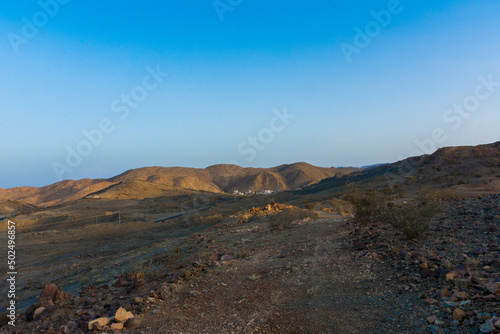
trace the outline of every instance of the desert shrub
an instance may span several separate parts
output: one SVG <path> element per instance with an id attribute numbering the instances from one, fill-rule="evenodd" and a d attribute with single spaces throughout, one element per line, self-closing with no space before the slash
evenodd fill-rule
<path id="1" fill-rule="evenodd" d="M 351 204 L 355 219 L 360 222 L 364 225 L 368 224 L 373 217 L 375 217 L 379 210 L 384 205 L 385 201 L 378 191 L 373 189 L 361 191 L 357 185 L 349 184 L 347 193 L 344 198 Z"/>
<path id="2" fill-rule="evenodd" d="M 317 204 L 318 203 L 313 203 L 309 202 L 304 204 L 305 209 L 312 211 L 316 208 Z"/>
<path id="3" fill-rule="evenodd" d="M 378 214 L 378 219 L 381 221 L 392 225 L 403 232 L 409 239 L 414 239 L 422 237 L 429 229 L 431 227 L 434 216 L 439 212 L 440 208 L 439 202 L 432 196 L 419 196 L 415 202 L 388 206 L 381 209 Z"/>
<path id="4" fill-rule="evenodd" d="M 282 230 L 291 228 L 293 222 L 297 220 L 301 220 L 307 218 L 316 219 L 320 218 L 318 214 L 307 210 L 296 208 L 287 209 L 269 217 L 268 223 L 270 230 L 274 231 L 277 230 Z"/>
<path id="5" fill-rule="evenodd" d="M 337 198 L 333 198 L 331 201 L 331 208 L 334 212 L 345 215 L 348 214 L 353 214 L 353 212 L 350 203 L 344 200 Z"/>

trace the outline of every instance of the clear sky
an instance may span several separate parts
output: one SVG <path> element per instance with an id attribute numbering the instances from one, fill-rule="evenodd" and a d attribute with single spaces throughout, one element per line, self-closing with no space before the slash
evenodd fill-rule
<path id="1" fill-rule="evenodd" d="M 171 166 L 204 167 L 219 163 L 236 163 L 243 166 L 266 167 L 302 161 L 321 166 L 359 166 L 382 162 L 392 162 L 436 147 L 488 143 L 500 140 L 500 4 L 497 0 L 305 1 L 241 0 L 115 1 L 42 0 L 38 1 L 1 1 L 0 6 L 0 111 L 1 130 L 0 153 L 0 188 L 47 185 L 63 179 L 110 177 L 128 169 L 147 166 Z"/>

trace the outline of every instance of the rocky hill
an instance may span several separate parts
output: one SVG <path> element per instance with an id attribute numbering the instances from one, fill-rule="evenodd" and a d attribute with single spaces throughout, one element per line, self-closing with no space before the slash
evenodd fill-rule
<path id="1" fill-rule="evenodd" d="M 244 191 L 250 190 L 254 191 L 271 190 L 275 191 L 292 190 L 307 186 L 336 175 L 345 175 L 360 170 L 355 168 L 322 168 L 303 163 L 296 163 L 289 165 L 283 165 L 272 168 L 245 168 L 233 165 L 215 165 L 204 169 L 176 167 L 147 167 L 130 170 L 109 179 L 96 179 L 66 180 L 44 187 L 22 187 L 7 189 L 0 189 L 0 200 L 19 200 L 30 204 L 44 207 L 62 204 L 90 196 L 97 198 L 114 198 L 118 199 L 131 198 L 145 198 L 169 195 L 184 190 L 189 190 L 213 192 L 231 192 L 235 190 Z"/>
<path id="2" fill-rule="evenodd" d="M 303 193 L 332 193 L 343 191 L 346 183 L 360 183 L 383 188 L 387 187 L 391 188 L 400 185 L 407 187 L 453 188 L 491 192 L 495 193 L 500 191 L 500 142 L 490 144 L 474 146 L 442 147 L 432 154 L 415 157 L 349 174 L 345 177 L 337 175 L 326 179 L 304 190 Z"/>

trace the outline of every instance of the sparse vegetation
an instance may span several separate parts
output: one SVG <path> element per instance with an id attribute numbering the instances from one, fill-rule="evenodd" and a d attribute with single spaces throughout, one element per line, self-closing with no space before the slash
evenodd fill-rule
<path id="1" fill-rule="evenodd" d="M 381 209 L 378 214 L 378 219 L 381 221 L 392 225 L 403 232 L 409 239 L 414 239 L 422 237 L 430 228 L 434 217 L 440 210 L 440 206 L 435 196 L 427 195 L 423 196 L 419 196 L 415 202 L 387 206 Z"/>
<path id="2" fill-rule="evenodd" d="M 307 210 L 296 208 L 287 209 L 269 217 L 269 227 L 272 231 L 288 229 L 291 228 L 293 222 L 299 220 L 305 219 L 307 218 L 316 219 L 320 218 L 318 214 Z"/>
<path id="3" fill-rule="evenodd" d="M 317 207 L 317 203 L 313 203 L 309 202 L 305 204 L 304 203 L 304 207 L 308 210 L 312 211 Z"/>
<path id="4" fill-rule="evenodd" d="M 378 212 L 385 202 L 383 198 L 379 193 L 379 192 L 373 189 L 367 190 L 362 191 L 357 184 L 348 184 L 348 192 L 345 196 L 345 198 L 352 206 L 353 212 L 356 220 L 360 222 L 364 225 L 367 225 L 370 221 Z"/>
<path id="5" fill-rule="evenodd" d="M 331 201 L 331 209 L 336 213 L 342 214 L 343 215 L 352 214 L 353 212 L 350 203 L 342 199 L 338 198 L 333 198 Z"/>

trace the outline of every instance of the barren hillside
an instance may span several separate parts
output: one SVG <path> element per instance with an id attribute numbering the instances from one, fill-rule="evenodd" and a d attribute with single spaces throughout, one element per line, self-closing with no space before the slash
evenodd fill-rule
<path id="1" fill-rule="evenodd" d="M 245 191 L 250 190 L 254 191 L 271 190 L 276 191 L 296 189 L 316 183 L 325 178 L 349 173 L 359 169 L 351 168 L 342 169 L 317 167 L 304 163 L 297 163 L 290 165 L 284 165 L 272 168 L 244 168 L 233 165 L 215 165 L 205 169 L 176 167 L 147 167 L 130 170 L 109 179 L 96 179 L 66 180 L 47 186 L 39 188 L 31 187 L 22 187 L 7 189 L 0 189 L 0 200 L 20 200 L 30 204 L 45 207 L 61 204 L 94 195 L 104 198 L 134 198 L 138 199 L 169 195 L 175 190 L 192 190 L 218 193 L 223 192 L 231 192 L 235 190 Z"/>

